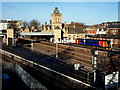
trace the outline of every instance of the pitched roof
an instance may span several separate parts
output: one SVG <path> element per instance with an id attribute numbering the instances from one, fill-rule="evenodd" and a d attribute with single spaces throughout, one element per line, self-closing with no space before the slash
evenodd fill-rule
<path id="1" fill-rule="evenodd" d="M 20 27 L 24 30 L 26 27 Z"/>
<path id="2" fill-rule="evenodd" d="M 120 39 L 120 35 L 100 35 L 102 36 L 98 35 L 93 36 L 91 37 L 100 38 L 100 37 L 103 38 L 109 38 Z"/>
<path id="3" fill-rule="evenodd" d="M 97 27 L 87 27 L 84 29 L 97 29 Z"/>
<path id="4" fill-rule="evenodd" d="M 82 30 L 84 29 L 79 27 L 73 28 L 74 27 L 69 27 L 68 32 L 68 34 L 75 34 L 82 33 L 86 33 Z"/>
<path id="5" fill-rule="evenodd" d="M 58 26 L 56 26 L 55 29 L 60 29 L 60 27 Z"/>

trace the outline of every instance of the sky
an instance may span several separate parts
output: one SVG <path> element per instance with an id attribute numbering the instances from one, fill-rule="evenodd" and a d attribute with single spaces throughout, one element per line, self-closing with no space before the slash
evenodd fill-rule
<path id="1" fill-rule="evenodd" d="M 21 20 L 29 22 L 30 20 L 34 19 L 38 20 L 41 24 L 44 24 L 46 21 L 49 25 L 49 22 L 51 18 L 51 14 L 55 8 L 56 7 L 58 7 L 59 10 L 62 15 L 62 22 L 65 22 L 70 23 L 72 21 L 86 23 L 84 24 L 90 25 L 99 24 L 103 22 L 110 21 L 117 21 L 118 19 L 118 2 L 2 2 L 2 19 L 8 19 Z"/>

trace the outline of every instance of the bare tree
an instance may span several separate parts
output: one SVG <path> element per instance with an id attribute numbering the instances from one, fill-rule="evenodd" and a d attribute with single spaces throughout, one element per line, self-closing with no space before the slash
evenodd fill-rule
<path id="1" fill-rule="evenodd" d="M 25 27 L 29 26 L 29 23 L 25 21 L 23 23 L 24 28 Z"/>
<path id="2" fill-rule="evenodd" d="M 33 26 L 37 29 L 38 28 L 40 24 L 39 21 L 38 21 L 34 19 L 30 21 L 29 24 L 31 26 Z"/>

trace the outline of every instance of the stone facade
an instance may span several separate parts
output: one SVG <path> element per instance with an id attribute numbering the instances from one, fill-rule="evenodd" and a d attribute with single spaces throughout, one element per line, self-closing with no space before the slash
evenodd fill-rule
<path id="1" fill-rule="evenodd" d="M 76 38 L 83 38 L 85 37 L 85 33 L 83 29 L 84 24 L 82 23 L 71 22 L 70 24 L 65 23 L 67 22 L 62 23 L 62 13 L 60 13 L 57 7 L 56 7 L 54 11 L 51 15 L 50 25 L 49 23 L 48 25 L 45 21 L 45 25 L 42 24 L 42 26 L 40 28 L 42 32 L 49 32 L 49 31 L 54 33 L 54 37 L 53 40 L 51 39 L 52 42 L 54 40 L 55 43 L 56 41 L 56 40 L 60 42 L 74 42 Z"/>
<path id="2" fill-rule="evenodd" d="M 96 34 L 98 28 L 94 26 L 90 26 L 84 29 L 87 35 L 96 35 Z"/>
<path id="3" fill-rule="evenodd" d="M 30 32 L 30 31 L 29 27 L 21 27 L 19 31 L 20 32 Z"/>
<path id="4" fill-rule="evenodd" d="M 51 15 L 51 22 L 50 20 L 51 29 L 54 30 L 56 28 L 62 29 L 62 15 L 59 11 L 57 7 L 56 7 L 54 11 Z"/>

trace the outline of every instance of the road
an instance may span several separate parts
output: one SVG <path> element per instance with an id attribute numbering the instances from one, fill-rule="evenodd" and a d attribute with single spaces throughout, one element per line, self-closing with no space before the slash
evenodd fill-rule
<path id="1" fill-rule="evenodd" d="M 38 54 L 29 50 L 26 49 L 22 47 L 17 47 L 11 48 L 7 46 L 3 45 L 2 48 L 2 49 L 15 54 L 27 59 L 35 62 L 40 64 L 41 65 L 45 66 L 56 71 L 69 76 L 84 82 L 87 82 L 87 76 L 88 78 L 87 74 L 88 72 L 83 69 L 78 70 L 80 71 L 75 71 L 73 66 L 67 64 L 54 58 L 52 58 L 48 56 L 40 54 Z"/>

